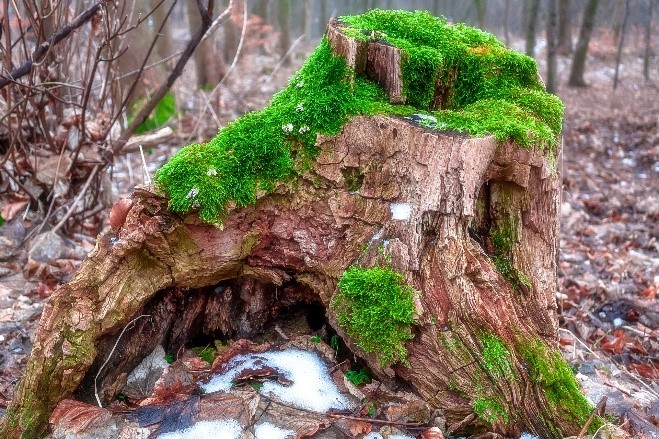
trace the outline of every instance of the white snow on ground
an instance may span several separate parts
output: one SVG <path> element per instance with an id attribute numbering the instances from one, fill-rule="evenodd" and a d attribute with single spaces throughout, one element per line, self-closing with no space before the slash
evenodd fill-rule
<path id="1" fill-rule="evenodd" d="M 405 203 L 392 203 L 390 207 L 392 218 L 394 220 L 409 220 L 411 216 L 412 208 L 411 204 Z"/>
<path id="2" fill-rule="evenodd" d="M 383 439 L 383 436 L 378 432 L 372 432 L 362 438 L 365 439 Z M 414 437 L 413 436 L 403 435 L 389 435 L 388 438 L 391 439 L 414 439 Z"/>
<path id="3" fill-rule="evenodd" d="M 316 353 L 307 351 L 290 349 L 283 351 L 275 351 L 256 354 L 238 355 L 228 362 L 228 371 L 222 374 L 214 376 L 207 384 L 201 384 L 201 388 L 205 393 L 226 392 L 231 388 L 233 379 L 244 369 L 257 367 L 266 365 L 277 369 L 288 380 L 292 381 L 291 385 L 284 386 L 276 382 L 270 381 L 265 382 L 259 392 L 265 395 L 272 395 L 285 402 L 300 408 L 317 412 L 324 413 L 331 409 L 348 409 L 352 408 L 349 400 L 341 393 L 330 377 L 326 365 Z"/>
<path id="4" fill-rule="evenodd" d="M 281 428 L 273 424 L 266 422 L 264 422 L 255 426 L 255 439 L 286 439 L 294 437 L 296 433 L 294 431 Z"/>
<path id="5" fill-rule="evenodd" d="M 240 424 L 234 420 L 221 421 L 201 421 L 188 428 L 174 432 L 165 433 L 158 436 L 158 439 L 190 439 L 211 438 L 234 439 L 240 439 L 242 430 Z"/>

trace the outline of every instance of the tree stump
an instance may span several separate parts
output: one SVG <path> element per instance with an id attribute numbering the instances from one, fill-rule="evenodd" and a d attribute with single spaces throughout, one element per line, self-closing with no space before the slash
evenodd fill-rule
<path id="1" fill-rule="evenodd" d="M 559 220 L 560 174 L 554 167 L 561 150 L 556 131 L 552 149 L 528 133 L 528 146 L 513 136 L 487 135 L 476 136 L 426 125 L 429 116 L 441 120 L 445 109 L 455 115 L 469 110 L 459 96 L 463 76 L 457 56 L 428 72 L 431 96 L 422 97 L 408 75 L 414 52 L 402 43 L 397 45 L 395 29 L 370 29 L 368 24 L 333 20 L 319 50 L 330 49 L 346 68 L 340 82 L 356 89 L 366 77 L 383 87 L 391 104 L 414 103 L 406 118 L 393 113 L 351 115 L 329 136 L 311 126 L 313 153 L 304 165 L 272 187 L 261 188 L 258 179 L 252 182 L 256 194 L 251 203 L 229 201 L 213 210 L 224 214 L 221 227 L 205 222 L 204 203 L 176 204 L 176 192 L 193 201 L 197 194 L 184 181 L 175 191 L 160 174 L 159 188 L 140 187 L 114 207 L 110 218 L 115 229 L 99 236 L 96 247 L 71 281 L 57 289 L 45 306 L 26 373 L 0 428 L 3 438 L 39 437 L 46 433 L 48 417 L 57 402 L 68 396 L 107 403 L 120 391 L 128 374 L 158 343 L 174 353 L 189 340 L 202 335 L 223 339 L 252 336 L 283 309 L 300 303 L 323 308 L 331 325 L 381 379 L 402 380 L 434 407 L 443 411 L 454 432 L 465 434 L 492 431 L 512 438 L 527 430 L 547 439 L 579 432 L 591 410 L 557 349 L 556 264 Z M 345 271 L 352 267 L 387 267 L 399 273 L 419 293 L 415 298 L 415 320 L 406 360 L 384 367 L 377 352 L 368 352 L 337 322 L 336 287 Z M 464 45 L 472 56 L 509 56 L 491 36 L 466 27 L 457 28 L 423 13 L 386 12 L 383 16 L 419 26 L 419 20 L 466 35 Z M 483 82 L 505 70 L 497 65 L 483 74 Z M 196 160 L 206 150 L 198 146 L 183 153 Z M 216 176 L 215 168 L 203 168 L 198 181 Z M 288 87 L 297 93 L 305 90 L 297 76 Z M 286 137 L 292 151 L 300 144 Z M 291 133 L 286 124 L 281 124 L 285 136 Z M 314 103 L 304 101 L 304 111 Z"/>

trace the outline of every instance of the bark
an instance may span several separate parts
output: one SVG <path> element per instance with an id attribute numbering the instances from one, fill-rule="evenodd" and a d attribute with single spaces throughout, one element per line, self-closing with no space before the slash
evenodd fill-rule
<path id="1" fill-rule="evenodd" d="M 583 19 L 579 39 L 576 46 L 572 61 L 568 85 L 573 86 L 586 86 L 584 75 L 585 63 L 588 49 L 588 45 L 591 37 L 595 22 L 599 0 L 588 0 L 584 10 Z"/>
<path id="2" fill-rule="evenodd" d="M 247 207 L 231 209 L 221 229 L 201 222 L 194 212 L 180 217 L 167 211 L 168 200 L 147 187 L 135 189 L 130 199 L 114 207 L 111 217 L 114 231 L 99 235 L 96 247 L 71 281 L 56 290 L 44 308 L 28 367 L 0 428 L 0 436 L 10 438 L 43 436 L 49 415 L 58 401 L 74 395 L 83 400 L 94 400 L 94 382 L 102 402 L 106 403 L 120 390 L 129 371 L 159 342 L 173 354 L 190 339 L 201 335 L 224 339 L 252 336 L 284 308 L 302 304 L 324 307 L 329 321 L 349 346 L 382 379 L 401 379 L 447 417 L 449 424 L 460 425 L 459 433 L 493 432 L 512 437 L 528 430 L 545 439 L 578 433 L 581 425 L 570 413 L 550 401 L 541 381 L 533 377 L 522 350 L 526 343 L 534 340 L 556 355 L 556 264 L 560 175 L 550 169 L 556 158 L 509 143 L 497 144 L 493 137 L 474 138 L 429 130 L 401 118 L 379 115 L 354 117 L 335 137 L 318 137 L 319 156 L 308 171 Z M 338 326 L 331 303 L 340 276 L 350 265 L 384 263 L 381 247 L 390 255 L 390 262 L 420 293 L 414 339 L 407 344 L 409 365 L 381 369 L 374 355 L 363 352 Z M 329 35 L 334 52 L 347 60 L 356 73 L 372 72 L 394 100 L 401 99 L 397 80 L 386 77 L 399 75 L 400 54 L 370 47 L 381 43 L 357 42 L 339 34 L 330 23 Z M 528 277 L 528 284 L 517 285 L 498 270 L 491 253 L 494 229 L 511 228 L 510 262 Z M 474 414 L 476 403 L 494 394 L 508 421 Z M 492 364 L 486 342 L 497 338 L 508 352 Z M 392 219 L 392 203 L 408 203 L 413 211 L 407 220 Z M 133 325 L 120 340 L 119 335 L 126 326 Z"/>
<path id="3" fill-rule="evenodd" d="M 567 55 L 571 54 L 573 50 L 572 37 L 572 25 L 571 4 L 571 0 L 559 0 L 558 9 L 558 34 L 557 53 L 563 55 Z"/>

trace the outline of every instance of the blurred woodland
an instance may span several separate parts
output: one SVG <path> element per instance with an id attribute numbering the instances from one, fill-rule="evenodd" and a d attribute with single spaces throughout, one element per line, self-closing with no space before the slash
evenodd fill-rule
<path id="1" fill-rule="evenodd" d="M 657 66 L 659 0 L 345 0 L 144 0 L 5 0 L 0 3 L 0 368 L 0 415 L 13 395 L 16 379 L 23 371 L 44 300 L 59 283 L 68 280 L 87 252 L 93 248 L 96 235 L 109 226 L 109 208 L 137 185 L 150 183 L 152 175 L 180 146 L 210 140 L 219 128 L 245 113 L 262 108 L 298 68 L 321 39 L 330 17 L 357 14 L 372 8 L 423 10 L 490 31 L 507 45 L 536 59 L 547 88 L 565 102 L 562 225 L 558 304 L 561 311 L 561 341 L 584 374 L 598 376 L 600 385 L 627 376 L 615 389 L 622 393 L 615 415 L 629 420 L 636 432 L 656 431 L 659 421 L 659 311 L 655 302 L 659 265 L 659 158 Z"/>

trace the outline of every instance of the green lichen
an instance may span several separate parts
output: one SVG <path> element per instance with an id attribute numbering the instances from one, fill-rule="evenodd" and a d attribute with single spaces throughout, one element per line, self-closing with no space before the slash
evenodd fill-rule
<path id="1" fill-rule="evenodd" d="M 406 283 L 403 275 L 388 267 L 376 267 L 368 268 L 353 266 L 345 271 L 338 283 L 338 292 L 330 305 L 337 309 L 337 322 L 361 349 L 369 353 L 375 353 L 382 367 L 399 362 L 407 365 L 407 351 L 404 343 L 413 338 L 411 328 L 416 323 L 415 316 L 414 295 L 419 294 Z"/>
<path id="2" fill-rule="evenodd" d="M 473 404 L 474 413 L 475 413 L 477 417 L 489 423 L 500 422 L 507 425 L 509 421 L 509 417 L 504 407 L 500 403 L 493 399 L 482 397 L 476 399 Z"/>
<path id="3" fill-rule="evenodd" d="M 572 421 L 578 425 L 584 425 L 594 408 L 583 395 L 573 372 L 568 364 L 557 351 L 551 350 L 540 340 L 522 343 L 518 346 L 518 350 L 524 359 L 528 368 L 530 377 L 533 382 L 540 385 L 544 389 L 547 400 Z M 603 423 L 602 418 L 596 417 L 590 427 L 589 433 L 595 432 Z"/>
<path id="4" fill-rule="evenodd" d="M 353 116 L 378 114 L 407 115 L 437 107 L 433 101 L 440 101 L 440 110 L 432 113 L 437 119 L 436 128 L 464 132 L 478 136 L 492 133 L 499 141 L 512 140 L 522 147 L 553 150 L 560 136 L 563 107 L 560 100 L 544 91 L 533 59 L 507 49 L 492 35 L 460 24 L 452 25 L 442 18 L 436 18 L 425 12 L 373 10 L 359 16 L 342 17 L 347 35 L 362 40 L 380 39 L 401 48 L 403 83 L 409 106 L 392 106 L 382 89 L 374 83 L 353 74 L 342 58 L 333 55 L 328 42 L 324 39 L 286 88 L 274 96 L 269 106 L 260 111 L 247 114 L 221 129 L 216 137 L 208 143 L 187 145 L 156 173 L 156 186 L 169 196 L 171 210 L 184 213 L 197 209 L 201 220 L 220 225 L 229 208 L 254 204 L 258 194 L 271 192 L 278 183 L 289 181 L 310 167 L 317 155 L 316 138 L 318 134 L 333 136 Z M 352 179 L 347 185 L 354 189 L 360 183 Z"/>
<path id="5" fill-rule="evenodd" d="M 513 139 L 519 146 L 545 148 L 551 151 L 559 141 L 562 123 L 563 105 L 557 97 L 545 92 L 544 86 L 539 79 L 536 63 L 532 58 L 508 49 L 491 34 L 460 24 L 451 25 L 445 18 L 437 18 L 426 12 L 386 11 L 375 9 L 358 16 L 340 17 L 348 26 L 343 32 L 351 36 L 377 31 L 373 36 L 401 49 L 403 56 L 401 68 L 405 93 L 409 104 L 423 110 L 429 110 L 436 94 L 442 97 L 440 104 L 442 110 L 431 113 L 437 118 L 436 128 L 465 132 L 477 136 L 493 134 L 498 141 Z M 440 86 L 437 94 L 436 84 Z"/>

